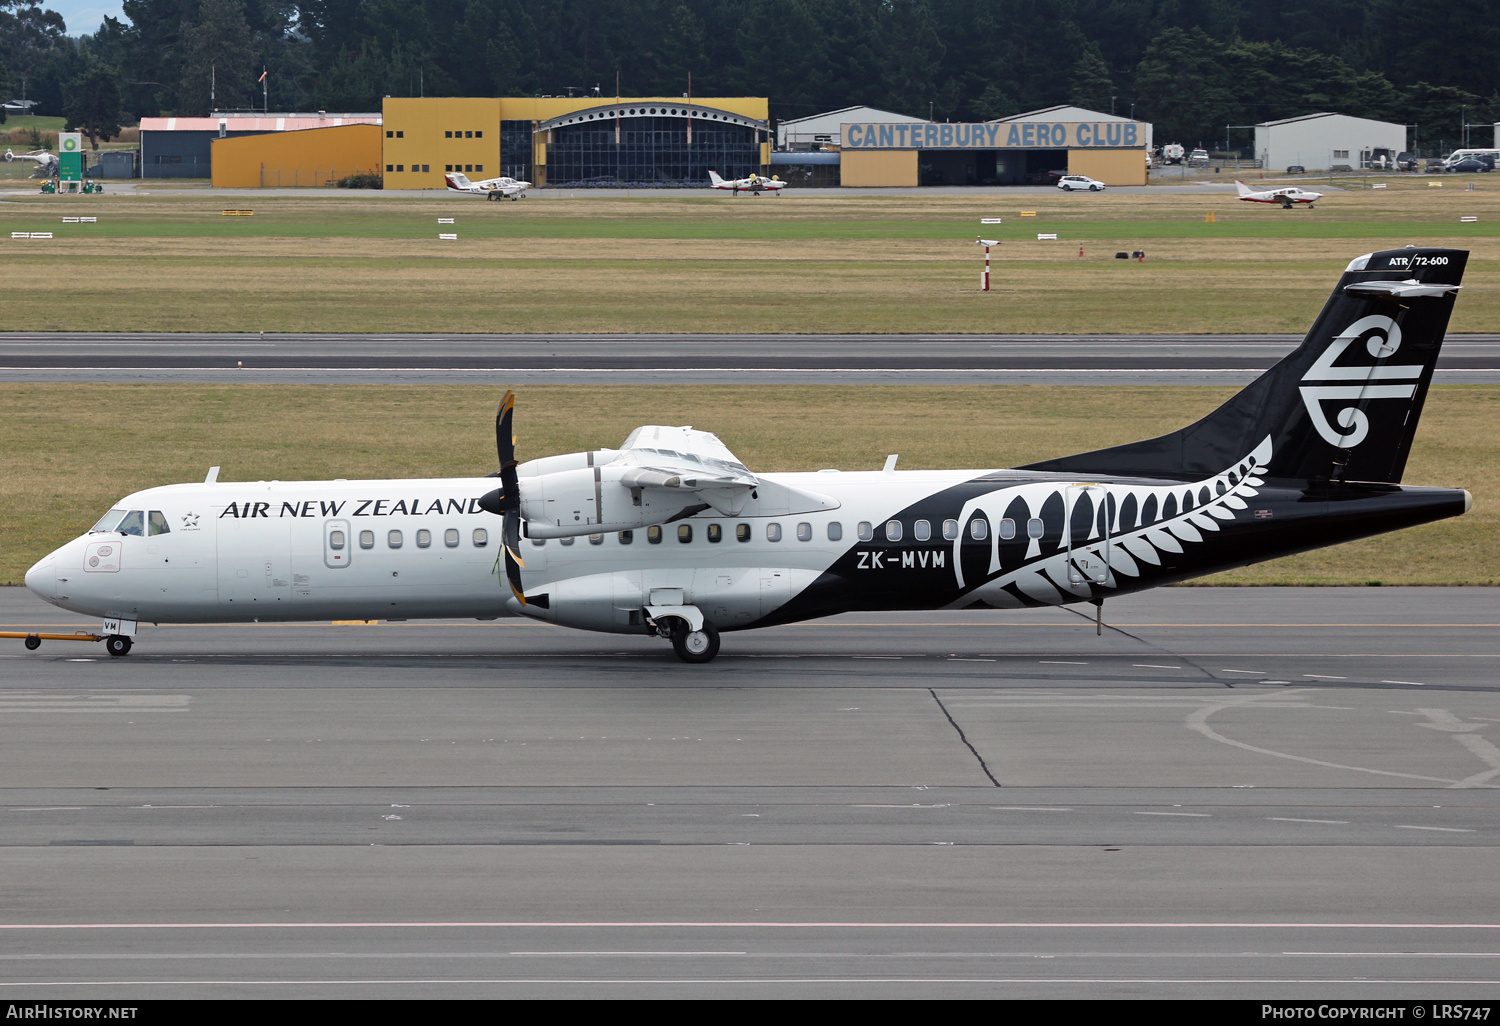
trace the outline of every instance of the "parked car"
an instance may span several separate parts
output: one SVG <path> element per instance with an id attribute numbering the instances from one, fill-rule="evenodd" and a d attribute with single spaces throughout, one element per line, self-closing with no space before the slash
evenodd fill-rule
<path id="1" fill-rule="evenodd" d="M 1477 158 L 1467 158 L 1445 166 L 1444 170 L 1448 172 L 1459 173 L 1488 172 L 1493 170 L 1493 165 Z"/>
<path id="2" fill-rule="evenodd" d="M 1446 166 L 1444 161 L 1440 158 L 1430 158 L 1425 161 L 1424 171 L 1429 173 L 1444 171 Z"/>
<path id="3" fill-rule="evenodd" d="M 1291 165 L 1286 168 L 1286 173 L 1295 174 L 1300 174 L 1305 173 L 1305 167 L 1301 165 Z"/>
<path id="4" fill-rule="evenodd" d="M 1191 166 L 1202 166 L 1206 165 L 1211 161 L 1208 152 L 1204 149 L 1199 148 L 1192 151 L 1188 158 L 1187 163 Z"/>
<path id="5" fill-rule="evenodd" d="M 1419 160 L 1417 156 L 1410 152 L 1403 152 L 1397 155 L 1396 162 L 1396 166 L 1399 171 L 1408 172 L 1413 172 L 1418 170 L 1419 164 Z"/>
<path id="6" fill-rule="evenodd" d="M 1080 175 L 1065 175 L 1058 182 L 1058 188 L 1067 192 L 1083 190 L 1094 192 L 1103 191 L 1106 187 L 1105 183 Z"/>

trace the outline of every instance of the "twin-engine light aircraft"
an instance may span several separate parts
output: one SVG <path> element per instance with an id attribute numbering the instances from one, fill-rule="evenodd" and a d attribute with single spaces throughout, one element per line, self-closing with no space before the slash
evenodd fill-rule
<path id="1" fill-rule="evenodd" d="M 1248 202 L 1271 203 L 1279 204 L 1285 209 L 1290 209 L 1297 204 L 1306 204 L 1310 210 L 1316 201 L 1322 198 L 1323 194 L 1302 189 L 1294 186 L 1262 191 L 1253 190 L 1241 180 L 1236 182 L 1239 200 Z"/>
<path id="2" fill-rule="evenodd" d="M 1301 346 L 1203 420 L 1162 437 L 1010 469 L 895 471 L 893 456 L 881 472 L 756 473 L 711 434 L 691 427 L 641 426 L 619 447 L 517 462 L 510 393 L 497 413 L 498 478 L 218 483 L 215 467 L 205 482 L 151 488 L 122 498 L 90 531 L 42 559 L 26 574 L 26 586 L 50 603 L 103 618 L 108 652 L 128 654 L 139 623 L 525 616 L 587 630 L 662 637 L 688 662 L 707 662 L 719 652 L 720 634 L 858 610 L 1005 608 L 1103 602 L 1106 598 L 1465 513 L 1473 500 L 1465 490 L 1400 485 L 1466 260 L 1466 251 L 1406 247 L 1352 260 Z"/>
<path id="3" fill-rule="evenodd" d="M 747 191 L 757 196 L 764 191 L 778 194 L 788 184 L 775 176 L 769 178 L 753 173 L 742 179 L 728 180 L 721 178 L 716 171 L 710 170 L 709 174 L 712 188 L 729 191 L 736 195 L 741 191 Z"/>
<path id="4" fill-rule="evenodd" d="M 524 197 L 531 185 L 530 181 L 521 181 L 505 176 L 474 182 L 470 181 L 464 173 L 452 172 L 444 175 L 448 190 L 466 194 L 483 195 L 490 200 L 499 200 L 507 198 L 514 200 Z"/>

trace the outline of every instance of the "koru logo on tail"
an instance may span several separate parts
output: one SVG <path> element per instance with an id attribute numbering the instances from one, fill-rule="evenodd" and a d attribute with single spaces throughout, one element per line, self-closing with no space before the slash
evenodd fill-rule
<path id="1" fill-rule="evenodd" d="M 1369 420 L 1362 406 L 1365 401 L 1383 399 L 1412 399 L 1423 370 L 1422 365 L 1364 364 L 1336 366 L 1337 361 L 1354 342 L 1366 337 L 1365 349 L 1374 360 L 1382 361 L 1396 353 L 1401 344 L 1401 330 L 1393 318 L 1382 315 L 1369 315 L 1356 321 L 1339 334 L 1303 376 L 1300 391 L 1307 410 L 1320 436 L 1329 444 L 1342 448 L 1353 448 L 1368 436 Z M 1348 402 L 1330 422 L 1324 407 L 1324 402 Z M 1410 382 L 1405 384 L 1383 383 L 1397 381 Z"/>

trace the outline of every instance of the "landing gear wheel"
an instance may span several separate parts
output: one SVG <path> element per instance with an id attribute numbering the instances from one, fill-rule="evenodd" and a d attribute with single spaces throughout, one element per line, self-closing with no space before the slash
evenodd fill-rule
<path id="1" fill-rule="evenodd" d="M 34 651 L 40 647 L 41 641 L 40 637 L 35 635 L 30 635 L 25 638 L 24 645 L 27 650 Z"/>
<path id="2" fill-rule="evenodd" d="M 700 631 L 689 631 L 685 627 L 672 633 L 671 639 L 674 650 L 678 657 L 685 662 L 695 664 L 707 663 L 717 656 L 720 646 L 720 638 L 719 633 L 713 624 L 705 620 Z"/>
<path id="3" fill-rule="evenodd" d="M 122 657 L 128 655 L 132 646 L 132 640 L 129 636 L 117 635 L 110 635 L 105 640 L 105 647 L 111 657 Z"/>

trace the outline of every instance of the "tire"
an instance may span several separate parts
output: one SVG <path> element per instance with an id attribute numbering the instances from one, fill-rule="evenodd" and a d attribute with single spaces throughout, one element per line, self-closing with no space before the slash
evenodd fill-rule
<path id="1" fill-rule="evenodd" d="M 1092 185 L 1089 187 L 1089 191 L 1094 192 L 1101 191 L 1099 186 Z"/>
<path id="2" fill-rule="evenodd" d="M 106 649 L 111 657 L 122 657 L 128 655 L 132 646 L 132 641 L 130 637 L 119 635 L 111 635 L 105 639 Z"/>
<path id="3" fill-rule="evenodd" d="M 710 662 L 719 653 L 720 639 L 719 633 L 712 623 L 705 620 L 701 630 L 694 632 L 683 629 L 674 631 L 671 639 L 674 651 L 682 661 L 692 664 L 700 664 Z"/>
<path id="4" fill-rule="evenodd" d="M 26 636 L 24 643 L 27 650 L 34 651 L 40 647 L 41 639 L 35 635 Z"/>

